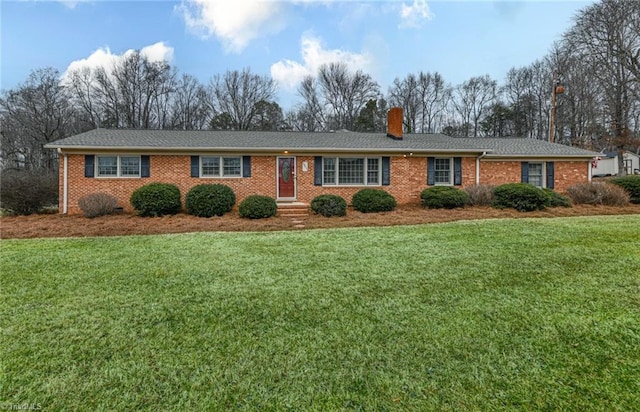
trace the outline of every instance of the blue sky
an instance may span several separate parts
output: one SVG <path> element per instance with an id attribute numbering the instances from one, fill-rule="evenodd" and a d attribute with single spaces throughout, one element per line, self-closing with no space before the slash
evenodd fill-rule
<path id="1" fill-rule="evenodd" d="M 39 1 L 30 0 L 10 1 L 0 0 L 0 89 L 7 90 L 24 81 L 32 69 L 51 66 L 63 73 L 70 68 L 111 64 L 129 49 L 143 50 L 151 59 L 166 59 L 182 73 L 192 74 L 205 83 L 215 74 L 248 67 L 255 73 L 272 76 L 279 84 L 281 106 L 287 109 L 297 101 L 295 89 L 302 76 L 315 72 L 320 64 L 338 60 L 372 75 L 385 93 L 394 78 L 421 71 L 439 71 L 453 86 L 473 76 L 488 74 L 501 83 L 509 68 L 524 66 L 545 55 L 553 43 L 569 28 L 576 13 L 594 1 L 563 1 L 438 1 L 410 0 L 363 1 L 298 0 L 284 1 L 232 0 L 134 1 L 87 1 L 83 0 Z"/>

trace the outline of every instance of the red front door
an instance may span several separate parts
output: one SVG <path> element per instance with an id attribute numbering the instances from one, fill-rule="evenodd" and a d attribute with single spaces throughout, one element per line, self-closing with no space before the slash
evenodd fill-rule
<path id="1" fill-rule="evenodd" d="M 290 198 L 292 199 L 296 197 L 295 190 L 295 157 L 278 157 L 278 198 Z"/>

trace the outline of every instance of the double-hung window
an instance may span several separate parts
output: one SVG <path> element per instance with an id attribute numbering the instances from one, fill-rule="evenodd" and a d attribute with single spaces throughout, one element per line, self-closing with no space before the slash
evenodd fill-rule
<path id="1" fill-rule="evenodd" d="M 200 156 L 200 175 L 203 177 L 242 177 L 242 158 L 239 156 Z"/>
<path id="2" fill-rule="evenodd" d="M 545 188 L 544 175 L 544 163 L 534 163 L 530 162 L 528 168 L 529 166 L 528 175 L 528 183 L 540 188 Z"/>
<path id="3" fill-rule="evenodd" d="M 535 162 L 531 162 L 523 161 L 521 164 L 521 174 L 523 183 L 528 183 L 539 188 L 545 188 L 554 189 L 555 183 L 555 164 L 553 161 Z"/>
<path id="4" fill-rule="evenodd" d="M 96 168 L 98 177 L 140 177 L 141 173 L 141 160 L 140 156 L 121 156 L 97 156 Z"/>
<path id="5" fill-rule="evenodd" d="M 435 176 L 435 184 L 446 185 L 451 185 L 453 181 L 452 180 L 453 173 L 452 162 L 452 158 L 435 158 L 434 170 Z"/>
<path id="6" fill-rule="evenodd" d="M 323 185 L 351 186 L 380 185 L 381 177 L 381 163 L 380 158 L 356 157 L 323 157 Z"/>
<path id="7" fill-rule="evenodd" d="M 462 164 L 462 157 L 427 157 L 427 185 L 463 185 Z"/>

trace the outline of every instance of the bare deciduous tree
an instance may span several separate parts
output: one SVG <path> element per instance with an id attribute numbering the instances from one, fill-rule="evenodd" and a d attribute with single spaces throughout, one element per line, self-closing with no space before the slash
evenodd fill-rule
<path id="1" fill-rule="evenodd" d="M 47 143 L 66 137 L 74 118 L 73 109 L 69 102 L 69 97 L 64 86 L 60 85 L 60 73 L 52 67 L 33 71 L 29 76 L 26 82 L 14 89 L 4 93 L 0 99 L 1 137 L 1 159 L 4 167 L 10 167 L 30 169 L 42 169 L 54 171 L 57 165 L 56 159 L 56 153 L 42 147 Z"/>
<path id="2" fill-rule="evenodd" d="M 483 76 L 473 77 L 457 87 L 455 90 L 453 102 L 455 109 L 462 118 L 462 124 L 467 126 L 464 131 L 464 136 L 467 137 L 471 136 L 478 137 L 480 130 L 480 120 L 484 117 L 496 98 L 497 90 L 497 82 L 493 80 L 487 75 Z"/>
<path id="3" fill-rule="evenodd" d="M 74 104 L 80 112 L 82 118 L 94 127 L 162 128 L 171 126 L 171 101 L 176 85 L 176 71 L 167 62 L 152 62 L 137 51 L 131 51 L 112 67 L 84 68 L 69 74 L 65 82 L 70 91 Z"/>
<path id="4" fill-rule="evenodd" d="M 318 77 L 318 83 L 321 95 L 328 112 L 329 129 L 345 129 L 354 130 L 355 122 L 360 112 L 371 99 L 377 100 L 379 96 L 379 84 L 373 80 L 371 76 L 359 70 L 354 73 L 350 72 L 346 64 L 342 63 L 331 63 L 320 66 Z"/>
<path id="5" fill-rule="evenodd" d="M 638 98 L 639 79 L 638 74 L 638 59 L 640 55 L 640 3 L 636 1 L 612 0 L 603 0 L 579 12 L 574 27 L 564 36 L 568 45 L 592 71 L 602 88 L 606 111 L 612 133 L 612 142 L 618 148 L 619 168 L 624 174 L 624 167 L 622 152 L 632 143 L 628 140 L 633 137 L 630 131 L 632 116 L 631 109 L 635 106 L 633 102 Z"/>
<path id="6" fill-rule="evenodd" d="M 446 84 L 443 78 L 438 72 L 425 74 L 421 72 L 418 77 L 418 88 L 422 107 L 421 108 L 421 132 L 432 133 L 436 131 L 438 123 L 447 107 L 452 96 L 452 88 Z"/>
<path id="7" fill-rule="evenodd" d="M 261 101 L 273 101 L 276 91 L 276 84 L 270 77 L 253 74 L 248 68 L 241 71 L 228 71 L 223 75 L 217 75 L 212 79 L 209 87 L 211 99 L 210 103 L 215 116 L 224 113 L 230 116 L 232 128 L 236 130 L 247 130 L 251 128 L 257 114 L 257 103 Z"/>
<path id="8" fill-rule="evenodd" d="M 320 100 L 317 81 L 313 76 L 306 76 L 302 81 L 298 89 L 298 93 L 302 98 L 302 103 L 298 105 L 296 112 L 288 114 L 288 120 L 295 130 L 312 132 L 327 129 L 327 124 L 325 110 Z"/>
<path id="9" fill-rule="evenodd" d="M 171 112 L 172 117 L 171 124 L 171 128 L 186 130 L 197 130 L 205 128 L 210 120 L 211 116 L 210 108 L 208 103 L 209 99 L 205 87 L 194 77 L 184 73 L 181 78 L 177 81 L 172 101 Z"/>
<path id="10" fill-rule="evenodd" d="M 408 133 L 414 133 L 418 131 L 417 124 L 423 105 L 421 99 L 419 87 L 417 79 L 414 74 L 409 74 L 403 79 L 396 78 L 389 90 L 388 94 L 391 105 L 403 108 L 404 122 L 405 131 Z"/>

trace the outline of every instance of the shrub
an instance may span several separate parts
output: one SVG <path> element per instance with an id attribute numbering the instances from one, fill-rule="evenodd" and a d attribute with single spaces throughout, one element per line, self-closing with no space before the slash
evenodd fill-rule
<path id="1" fill-rule="evenodd" d="M 180 213 L 181 207 L 180 191 L 178 187 L 172 184 L 160 183 L 150 183 L 135 190 L 130 199 L 130 203 L 140 216 L 160 216 Z"/>
<path id="2" fill-rule="evenodd" d="M 0 179 L 0 207 L 10 213 L 22 215 L 27 215 L 40 212 L 45 206 L 57 205 L 58 201 L 58 174 L 47 171 L 7 170 L 2 172 Z"/>
<path id="3" fill-rule="evenodd" d="M 354 209 L 364 213 L 388 211 L 392 210 L 396 207 L 397 203 L 394 197 L 390 194 L 383 190 L 377 189 L 371 189 L 363 189 L 355 193 L 352 198 L 352 204 Z"/>
<path id="4" fill-rule="evenodd" d="M 622 187 L 606 182 L 592 182 L 588 183 L 581 183 L 567 188 L 567 194 L 575 204 L 589 204 L 596 205 L 623 206 L 629 203 L 629 195 Z"/>
<path id="5" fill-rule="evenodd" d="M 423 207 L 434 208 L 443 208 L 450 209 L 462 207 L 468 202 L 469 196 L 465 191 L 457 189 L 453 187 L 445 186 L 437 186 L 435 187 L 427 188 L 421 192 L 421 199 Z"/>
<path id="6" fill-rule="evenodd" d="M 521 212 L 528 211 L 541 210 L 545 209 L 549 196 L 542 190 L 530 184 L 524 183 L 512 183 L 498 186 L 494 190 L 494 199 L 491 206 L 498 208 L 513 208 Z"/>
<path id="7" fill-rule="evenodd" d="M 277 209 L 276 201 L 271 197 L 259 195 L 252 195 L 244 199 L 239 206 L 239 215 L 244 218 L 257 219 L 275 216 Z"/>
<path id="8" fill-rule="evenodd" d="M 631 202 L 636 204 L 640 204 L 640 175 L 629 175 L 627 176 L 610 179 L 609 182 L 621 187 L 629 193 Z"/>
<path id="9" fill-rule="evenodd" d="M 225 185 L 219 184 L 202 184 L 193 187 L 187 194 L 185 198 L 185 204 L 187 213 L 201 217 L 221 216 L 232 210 L 236 200 L 235 194 L 231 188 Z"/>
<path id="10" fill-rule="evenodd" d="M 78 200 L 78 204 L 85 216 L 91 218 L 111 214 L 117 206 L 117 199 L 112 195 L 105 193 L 94 193 L 82 197 Z"/>
<path id="11" fill-rule="evenodd" d="M 465 187 L 465 191 L 468 195 L 468 204 L 472 206 L 491 206 L 493 199 L 493 192 L 496 186 L 490 185 L 474 185 L 474 186 Z"/>
<path id="12" fill-rule="evenodd" d="M 337 216 L 346 216 L 347 202 L 341 197 L 337 195 L 327 194 L 325 195 L 321 195 L 314 198 L 311 203 L 311 209 L 316 213 L 326 217 Z"/>
<path id="13" fill-rule="evenodd" d="M 571 199 L 559 193 L 554 191 L 551 189 L 546 188 L 542 190 L 547 196 L 547 202 L 545 206 L 550 207 L 572 207 Z"/>

